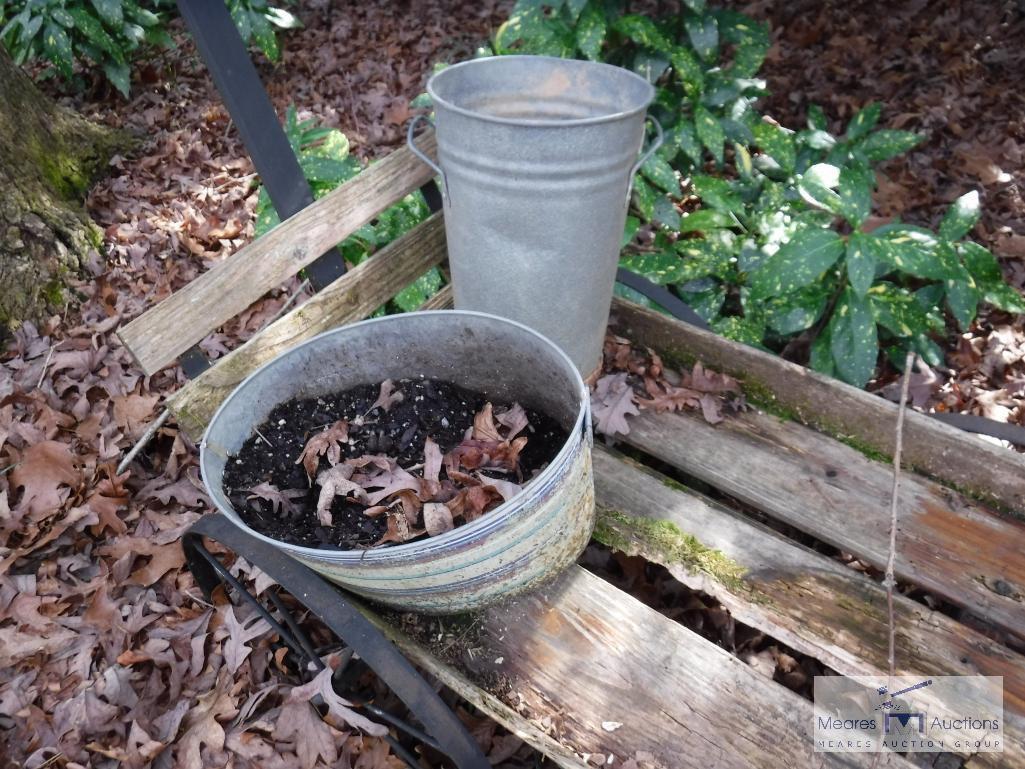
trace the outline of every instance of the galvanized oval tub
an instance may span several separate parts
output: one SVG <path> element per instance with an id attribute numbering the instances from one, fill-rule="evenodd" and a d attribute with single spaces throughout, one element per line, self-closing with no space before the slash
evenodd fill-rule
<path id="1" fill-rule="evenodd" d="M 633 176 L 659 140 L 640 158 L 647 108 L 656 93 L 649 82 L 628 70 L 602 63 L 538 56 L 503 56 L 471 60 L 447 68 L 432 76 L 426 85 L 435 109 L 439 172 L 443 176 L 445 225 L 456 309 L 485 311 L 516 320 L 540 331 L 564 349 L 586 378 L 599 366 Z M 415 150 L 411 123 L 409 141 Z"/>
<path id="2" fill-rule="evenodd" d="M 594 522 L 589 393 L 568 357 L 545 337 L 518 323 L 480 312 L 436 311 L 383 317 L 326 332 L 284 353 L 249 376 L 217 410 L 200 445 L 202 476 L 218 509 L 246 532 L 274 545 L 340 585 L 373 600 L 399 608 L 430 613 L 453 613 L 476 609 L 532 587 L 571 564 L 587 544 Z M 483 393 L 495 401 L 512 402 L 547 412 L 569 432 L 569 439 L 553 461 L 519 495 L 473 522 L 427 540 L 361 551 L 328 551 L 276 541 L 246 527 L 221 488 L 224 466 L 276 405 L 295 397 L 319 397 L 358 385 L 421 376 L 446 380 Z"/>

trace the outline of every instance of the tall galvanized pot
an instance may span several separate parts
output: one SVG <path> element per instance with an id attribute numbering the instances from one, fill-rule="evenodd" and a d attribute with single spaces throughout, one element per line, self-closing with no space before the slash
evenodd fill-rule
<path id="1" fill-rule="evenodd" d="M 203 478 L 218 509 L 239 527 L 286 552 L 335 582 L 366 597 L 397 607 L 432 613 L 449 613 L 475 609 L 532 587 L 572 563 L 588 542 L 594 521 L 589 400 L 586 387 L 569 359 L 553 343 L 521 324 L 482 313 L 439 311 L 383 317 L 326 332 L 292 349 L 257 370 L 236 389 L 215 414 L 200 445 Z M 569 432 L 569 439 L 553 461 L 517 496 L 470 524 L 422 541 L 361 551 L 328 551 L 276 541 L 246 527 L 222 489 L 224 466 L 276 405 L 295 397 L 315 397 L 342 391 L 355 385 L 422 376 L 450 381 L 505 402 L 515 401 L 550 414 Z"/>
<path id="2" fill-rule="evenodd" d="M 413 121 L 407 138 L 412 149 L 443 176 L 445 221 L 456 308 L 490 312 L 522 322 L 558 343 L 585 377 L 599 365 L 632 179 L 644 158 L 638 158 L 645 132 L 645 112 L 655 93 L 649 82 L 624 69 L 600 63 L 532 56 L 505 56 L 467 61 L 434 74 L 427 86 L 435 107 L 439 167 L 415 148 Z M 645 156 L 658 147 L 659 137 Z"/>

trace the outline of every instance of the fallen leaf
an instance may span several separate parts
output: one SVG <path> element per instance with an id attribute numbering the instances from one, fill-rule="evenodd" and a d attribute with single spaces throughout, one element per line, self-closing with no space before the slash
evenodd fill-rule
<path id="1" fill-rule="evenodd" d="M 348 439 L 348 421 L 340 420 L 308 440 L 295 464 L 303 464 L 308 476 L 315 477 L 318 469 L 320 456 L 325 455 L 332 466 L 339 464 L 341 457 L 341 444 Z"/>

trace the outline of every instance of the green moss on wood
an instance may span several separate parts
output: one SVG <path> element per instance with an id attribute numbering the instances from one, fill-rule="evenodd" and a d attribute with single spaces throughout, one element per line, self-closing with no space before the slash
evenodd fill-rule
<path id="1" fill-rule="evenodd" d="M 620 512 L 599 506 L 597 520 L 593 536 L 597 541 L 613 549 L 632 555 L 643 555 L 666 566 L 682 565 L 689 569 L 704 572 L 720 583 L 734 591 L 747 590 L 743 579 L 746 569 L 719 551 L 706 546 L 693 536 L 684 532 L 677 526 L 669 521 L 630 516 Z"/>

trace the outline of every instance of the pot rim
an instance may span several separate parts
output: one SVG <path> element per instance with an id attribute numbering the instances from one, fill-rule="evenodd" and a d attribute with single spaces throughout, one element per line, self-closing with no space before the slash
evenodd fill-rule
<path id="1" fill-rule="evenodd" d="M 408 555 L 423 554 L 432 550 L 442 550 L 449 544 L 492 528 L 518 510 L 523 492 L 472 522 L 455 528 L 438 536 L 419 541 L 379 548 L 371 547 L 364 550 L 329 550 L 298 545 L 269 537 L 248 526 L 232 505 L 221 505 L 208 482 L 207 459 L 214 451 L 208 448 L 207 438 L 213 426 L 238 394 L 265 370 L 306 346 L 328 335 L 340 334 L 355 328 L 390 322 L 415 321 L 420 316 L 478 317 L 514 327 L 534 337 L 549 348 L 572 374 L 578 386 L 579 404 L 575 420 L 565 443 L 545 469 L 530 481 L 530 487 L 540 487 L 549 482 L 561 469 L 580 442 L 586 440 L 590 432 L 590 393 L 579 372 L 566 353 L 546 336 L 523 324 L 501 316 L 477 311 L 461 310 L 432 310 L 405 313 L 368 319 L 325 331 L 293 347 L 260 366 L 245 378 L 220 405 L 211 418 L 200 442 L 200 469 L 204 486 L 209 490 L 215 508 L 242 530 L 264 542 L 283 549 L 290 554 L 338 565 L 379 561 L 390 562 Z"/>
<path id="2" fill-rule="evenodd" d="M 431 76 L 427 82 L 426 89 L 435 105 L 441 105 L 446 109 L 466 117 L 499 124 L 532 127 L 577 127 L 618 121 L 646 111 L 655 98 L 655 87 L 641 76 L 624 68 L 606 63 L 539 55 L 514 54 L 516 55 L 497 55 L 467 60 L 447 67 Z M 617 75 L 636 80 L 646 88 L 647 96 L 638 106 L 618 112 L 583 118 L 560 119 L 544 118 L 514 118 L 498 116 L 461 107 L 438 95 L 435 86 L 437 81 L 453 71 L 472 66 L 487 66 L 491 61 L 544 60 L 581 68 L 602 68 L 616 71 Z"/>

